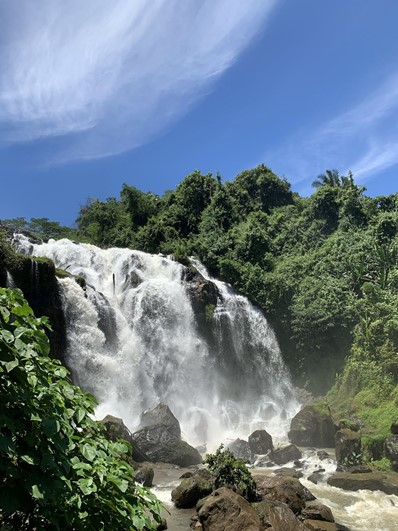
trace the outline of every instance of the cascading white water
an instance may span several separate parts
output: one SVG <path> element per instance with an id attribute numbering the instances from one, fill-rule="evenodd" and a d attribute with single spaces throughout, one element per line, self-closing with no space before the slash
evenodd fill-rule
<path id="1" fill-rule="evenodd" d="M 130 429 L 134 429 L 141 411 L 161 401 L 168 404 L 180 422 L 184 437 L 193 444 L 206 444 L 211 449 L 230 436 L 246 436 L 255 429 L 265 428 L 276 438 L 284 436 L 291 417 L 298 407 L 275 337 L 262 313 L 251 305 L 247 299 L 235 293 L 230 286 L 215 280 L 220 296 L 210 326 L 216 341 L 208 342 L 199 332 L 184 276 L 184 266 L 168 258 L 125 249 L 102 250 L 92 245 L 74 243 L 66 239 L 42 244 L 32 244 L 21 235 L 16 242 L 20 250 L 29 254 L 51 258 L 57 267 L 85 278 L 87 285 L 85 292 L 71 277 L 61 280 L 67 327 L 67 361 L 78 383 L 97 397 L 99 404 L 97 415 L 101 417 L 109 413 L 122 417 Z M 195 266 L 207 277 L 206 271 L 195 261 Z"/>
<path id="2" fill-rule="evenodd" d="M 6 287 L 11 289 L 16 287 L 15 282 L 11 274 L 7 269 L 6 272 Z"/>

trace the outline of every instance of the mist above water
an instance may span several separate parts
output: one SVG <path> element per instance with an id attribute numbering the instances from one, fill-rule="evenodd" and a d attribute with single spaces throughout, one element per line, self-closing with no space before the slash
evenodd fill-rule
<path id="1" fill-rule="evenodd" d="M 298 409 L 287 370 L 284 366 L 276 338 L 262 313 L 225 283 L 211 279 L 216 284 L 219 294 L 217 304 L 208 321 L 210 340 L 200 332 L 185 278 L 186 267 L 169 258 L 126 249 L 102 249 L 86 244 L 77 244 L 65 239 L 44 244 L 33 244 L 20 235 L 17 242 L 19 250 L 29 254 L 51 258 L 57 267 L 85 278 L 87 285 L 85 292 L 72 278 L 60 279 L 67 329 L 67 351 L 65 357 L 75 380 L 82 388 L 94 394 L 99 402 L 96 415 L 101 418 L 109 413 L 121 417 L 132 431 L 137 425 L 140 412 L 161 402 L 167 403 L 180 422 L 184 438 L 193 445 L 206 444 L 209 450 L 214 449 L 220 442 L 240 436 L 245 438 L 256 429 L 267 429 L 276 440 L 285 437 L 291 418 Z M 194 260 L 194 265 L 207 278 L 207 274 L 201 264 Z"/>

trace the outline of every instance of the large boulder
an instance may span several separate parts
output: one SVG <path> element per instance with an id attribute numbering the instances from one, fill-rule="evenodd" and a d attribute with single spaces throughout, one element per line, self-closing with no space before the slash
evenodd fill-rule
<path id="1" fill-rule="evenodd" d="M 148 456 L 147 460 L 155 462 L 163 462 L 175 464 L 181 466 L 188 466 L 198 464 L 202 462 L 201 454 L 194 448 L 187 443 L 181 440 L 181 433 L 180 424 L 167 405 L 160 403 L 156 407 L 147 410 L 142 413 L 140 417 L 140 429 L 132 435 L 133 440 Z"/>
<path id="2" fill-rule="evenodd" d="M 303 473 L 301 471 L 297 471 L 295 468 L 291 467 L 282 467 L 284 468 L 275 469 L 274 472 L 275 475 L 278 476 L 293 477 L 298 479 L 302 477 L 303 477 Z"/>
<path id="3" fill-rule="evenodd" d="M 398 495 L 398 474 L 394 473 L 387 473 L 377 472 L 358 474 L 347 473 L 341 472 L 337 472 L 328 478 L 327 482 L 328 484 L 345 490 L 354 491 L 365 489 L 374 491 L 379 490 L 387 494 Z"/>
<path id="4" fill-rule="evenodd" d="M 335 450 L 337 466 L 338 470 L 343 470 L 352 466 L 359 464 L 359 457 L 361 453 L 361 439 L 359 433 L 350 429 L 341 429 L 335 433 Z"/>
<path id="5" fill-rule="evenodd" d="M 299 459 L 303 456 L 301 452 L 295 445 L 291 444 L 285 446 L 274 449 L 271 455 L 271 459 L 278 465 L 282 465 L 295 460 Z"/>
<path id="6" fill-rule="evenodd" d="M 273 449 L 273 443 L 272 436 L 265 430 L 256 430 L 249 436 L 248 441 L 252 455 L 257 454 L 261 455 L 266 454 Z"/>
<path id="7" fill-rule="evenodd" d="M 242 460 L 247 463 L 250 463 L 252 459 L 252 455 L 250 446 L 248 442 L 238 438 L 226 447 L 233 453 L 235 457 Z"/>
<path id="8" fill-rule="evenodd" d="M 232 490 L 222 487 L 214 492 L 204 500 L 198 504 L 196 521 L 192 524 L 194 529 L 200 529 L 204 531 L 243 531 L 260 531 L 264 529 L 259 516 L 249 502 Z"/>
<path id="9" fill-rule="evenodd" d="M 145 464 L 140 465 L 136 468 L 135 479 L 136 482 L 140 483 L 145 487 L 152 487 L 153 484 L 154 472 L 153 468 L 148 465 L 149 464 L 143 463 Z"/>
<path id="10" fill-rule="evenodd" d="M 179 439 L 181 438 L 181 431 L 179 422 L 170 409 L 166 404 L 159 403 L 155 408 L 148 409 L 141 413 L 140 418 L 140 428 L 142 428 L 160 425 L 167 426 L 168 428 L 168 432 L 173 435 Z"/>
<path id="11" fill-rule="evenodd" d="M 318 482 L 322 482 L 324 479 L 324 477 L 325 469 L 315 470 L 312 474 L 309 475 L 307 479 L 313 483 L 316 484 L 318 484 Z"/>
<path id="12" fill-rule="evenodd" d="M 115 441 L 119 439 L 123 439 L 127 441 L 131 445 L 132 449 L 132 454 L 131 456 L 134 462 L 140 462 L 149 461 L 149 457 L 145 453 L 139 446 L 139 445 L 134 439 L 132 434 L 125 425 L 122 419 L 111 415 L 107 415 L 102 421 L 104 428 L 106 437 L 110 440 Z"/>
<path id="13" fill-rule="evenodd" d="M 314 405 L 308 405 L 298 412 L 292 420 L 290 430 L 288 434 L 289 439 L 292 443 L 300 446 L 333 447 L 334 445 L 335 426 L 329 410 L 326 406 Z"/>
<path id="14" fill-rule="evenodd" d="M 196 474 L 189 478 L 183 479 L 179 486 L 174 489 L 171 494 L 171 497 L 176 507 L 181 508 L 189 508 L 194 507 L 199 500 L 211 494 L 213 488 L 213 484 L 211 480 L 210 473 L 207 476 L 203 474 Z"/>
<path id="15" fill-rule="evenodd" d="M 311 501 L 315 499 L 313 495 L 302 485 L 298 479 L 290 477 L 259 475 L 255 475 L 254 477 L 257 487 L 257 492 L 261 498 L 285 503 L 294 513 L 299 514 L 305 506 L 307 501 Z"/>
<path id="16" fill-rule="evenodd" d="M 259 514 L 260 518 L 266 529 L 271 527 L 273 531 L 308 531 L 308 528 L 300 521 L 289 507 L 284 503 L 265 499 L 254 506 L 257 513 Z"/>
<path id="17" fill-rule="evenodd" d="M 150 461 L 155 462 L 162 462 L 175 464 L 181 467 L 199 464 L 203 461 L 198 451 L 187 443 L 181 440 L 175 436 L 175 428 L 163 425 L 157 425 L 143 428 L 132 435 L 135 442 L 145 453 Z"/>
<path id="18" fill-rule="evenodd" d="M 301 516 L 305 519 L 326 521 L 329 522 L 335 522 L 331 509 L 329 507 L 317 501 L 311 501 L 306 503 L 306 505 L 302 511 Z"/>
<path id="19" fill-rule="evenodd" d="M 398 435 L 395 435 L 395 434 L 388 437 L 385 442 L 385 449 L 386 455 L 390 460 L 391 461 L 393 470 L 398 471 Z"/>

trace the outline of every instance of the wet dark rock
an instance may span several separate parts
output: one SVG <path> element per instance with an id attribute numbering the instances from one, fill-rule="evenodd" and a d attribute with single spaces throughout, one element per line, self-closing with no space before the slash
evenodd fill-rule
<path id="1" fill-rule="evenodd" d="M 189 294 L 199 330 L 211 343 L 214 339 L 211 333 L 211 328 L 209 325 L 213 319 L 213 315 L 218 299 L 220 296 L 217 286 L 209 280 L 205 279 L 201 273 L 190 263 L 184 270 L 184 280 L 186 281 L 187 289 Z"/>
<path id="2" fill-rule="evenodd" d="M 250 446 L 248 442 L 238 438 L 226 447 L 233 453 L 235 457 L 242 460 L 247 463 L 250 463 L 252 460 L 252 455 Z"/>
<path id="3" fill-rule="evenodd" d="M 256 475 L 254 477 L 257 487 L 257 491 L 261 499 L 266 499 L 286 503 L 292 511 L 297 514 L 300 513 L 305 506 L 307 501 L 310 501 L 315 499 L 313 495 L 302 485 L 298 479 L 291 477 Z"/>
<path id="4" fill-rule="evenodd" d="M 298 460 L 294 460 L 293 463 L 296 468 L 301 468 L 305 465 L 304 464 L 302 461 Z"/>
<path id="5" fill-rule="evenodd" d="M 16 287 L 21 289 L 25 298 L 33 310 L 36 317 L 47 316 L 52 330 L 44 329 L 49 339 L 51 348 L 51 356 L 60 360 L 67 366 L 67 361 L 64 356 L 66 349 L 66 324 L 59 283 L 56 277 L 56 272 L 54 264 L 50 259 L 44 258 L 37 258 L 20 255 L 17 256 L 19 257 L 6 266 L 9 272 L 12 276 Z M 6 284 L 6 278 L 0 282 L 5 288 Z"/>
<path id="6" fill-rule="evenodd" d="M 361 440 L 360 435 L 358 432 L 348 429 L 342 429 L 337 431 L 335 437 L 335 447 L 337 467 L 338 470 L 342 470 L 348 467 L 359 464 L 359 458 L 361 451 Z"/>
<path id="7" fill-rule="evenodd" d="M 298 412 L 292 420 L 288 436 L 290 441 L 294 444 L 301 446 L 330 447 L 334 446 L 334 436 L 336 431 L 333 420 L 329 411 L 326 406 L 322 406 L 308 405 Z"/>
<path id="8" fill-rule="evenodd" d="M 275 470 L 274 473 L 277 476 L 291 477 L 299 479 L 299 478 L 303 477 L 303 473 L 300 471 L 295 470 L 295 468 L 284 467 Z"/>
<path id="9" fill-rule="evenodd" d="M 179 439 L 181 438 L 181 431 L 179 422 L 170 409 L 166 404 L 159 403 L 155 408 L 148 409 L 141 413 L 140 418 L 140 428 L 143 428 L 155 426 L 162 425 L 168 428 L 168 432 L 174 436 Z"/>
<path id="10" fill-rule="evenodd" d="M 372 471 L 372 469 L 371 468 L 364 465 L 360 465 L 352 467 L 351 467 L 346 471 L 352 474 L 371 473 Z"/>
<path id="11" fill-rule="evenodd" d="M 302 453 L 295 445 L 291 444 L 286 446 L 285 446 L 274 449 L 271 455 L 272 460 L 278 465 L 282 465 L 288 463 L 289 461 L 293 461 L 302 458 Z"/>
<path id="12" fill-rule="evenodd" d="M 200 502 L 197 507 L 197 517 L 193 522 L 191 528 L 206 531 L 259 531 L 264 529 L 259 516 L 250 503 L 237 493 L 229 489 L 222 487 Z"/>
<path id="13" fill-rule="evenodd" d="M 263 455 L 268 453 L 268 452 L 273 450 L 273 443 L 272 436 L 265 430 L 255 430 L 248 438 L 248 442 L 252 455 L 257 454 Z"/>
<path id="14" fill-rule="evenodd" d="M 327 482 L 329 485 L 341 488 L 345 490 L 354 491 L 364 489 L 373 490 L 371 491 L 380 490 L 388 494 L 398 495 L 398 474 L 393 472 L 389 473 L 377 472 L 358 474 L 353 474 L 341 472 L 338 472 L 328 478 Z"/>
<path id="15" fill-rule="evenodd" d="M 135 481 L 142 484 L 145 487 L 152 487 L 153 483 L 154 473 L 154 469 L 147 464 L 144 464 L 139 466 L 138 467 L 135 474 Z"/>
<path id="16" fill-rule="evenodd" d="M 332 522 L 323 521 L 314 519 L 307 519 L 303 521 L 306 528 L 312 531 L 339 531 L 339 527 L 336 523 Z"/>
<path id="17" fill-rule="evenodd" d="M 271 527 L 273 531 L 309 531 L 299 519 L 296 516 L 290 508 L 284 503 L 267 499 L 264 500 L 254 505 L 254 507 L 262 522 L 266 529 Z"/>
<path id="18" fill-rule="evenodd" d="M 343 419 L 339 421 L 338 426 L 337 425 L 338 430 L 345 429 L 350 429 L 354 431 L 360 431 L 362 424 L 360 420 L 359 419 L 355 419 L 349 418 L 351 419 Z"/>
<path id="19" fill-rule="evenodd" d="M 319 520 L 331 522 L 335 522 L 332 512 L 330 508 L 323 504 L 317 501 L 306 502 L 306 505 L 302 511 L 301 515 L 304 519 Z"/>
<path id="20" fill-rule="evenodd" d="M 184 473 L 179 477 L 179 479 L 183 479 L 192 478 L 190 477 L 194 476 L 194 472 L 193 472 L 188 471 Z"/>
<path id="21" fill-rule="evenodd" d="M 139 446 L 134 439 L 132 434 L 125 425 L 122 419 L 111 415 L 107 415 L 102 421 L 105 430 L 105 434 L 108 439 L 114 441 L 119 439 L 123 439 L 130 443 L 132 448 L 132 452 L 131 456 L 133 461 L 138 462 L 142 462 L 150 460 L 148 456 Z"/>
<path id="22" fill-rule="evenodd" d="M 398 435 L 392 435 L 386 439 L 385 444 L 385 451 L 386 455 L 390 460 L 392 464 L 392 467 L 394 471 L 398 472 Z"/>
<path id="23" fill-rule="evenodd" d="M 158 531 L 164 531 L 168 529 L 168 525 L 166 519 L 164 518 L 162 518 L 162 520 L 160 524 L 159 523 L 156 529 Z"/>
<path id="24" fill-rule="evenodd" d="M 322 481 L 324 477 L 324 470 L 319 470 L 312 473 L 312 474 L 308 476 L 308 480 L 315 484 L 318 484 L 318 482 Z"/>
<path id="25" fill-rule="evenodd" d="M 175 464 L 179 466 L 187 466 L 199 464 L 203 461 L 198 451 L 187 443 L 181 440 L 175 436 L 175 426 L 166 426 L 162 424 L 143 428 L 132 435 L 134 441 L 147 455 L 150 461 L 155 462 L 162 462 Z"/>
<path id="26" fill-rule="evenodd" d="M 317 456 L 321 461 L 326 459 L 330 458 L 330 456 L 326 451 L 322 450 L 321 450 L 317 452 Z"/>
<path id="27" fill-rule="evenodd" d="M 194 507 L 199 500 L 209 495 L 213 489 L 213 482 L 198 474 L 195 474 L 194 476 L 184 479 L 179 486 L 174 489 L 171 494 L 171 497 L 176 507 L 181 508 L 189 508 Z"/>
<path id="28" fill-rule="evenodd" d="M 272 467 L 276 465 L 272 462 L 271 462 L 269 457 L 267 456 L 263 456 L 259 455 L 261 456 L 256 456 L 255 462 L 254 463 L 256 467 Z"/>

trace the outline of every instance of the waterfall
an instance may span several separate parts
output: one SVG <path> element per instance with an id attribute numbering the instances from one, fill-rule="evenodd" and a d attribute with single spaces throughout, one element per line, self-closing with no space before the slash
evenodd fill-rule
<path id="1" fill-rule="evenodd" d="M 11 274 L 7 269 L 6 271 L 6 287 L 12 289 L 16 287 L 15 281 L 14 280 Z"/>
<path id="2" fill-rule="evenodd" d="M 291 418 L 298 408 L 287 371 L 283 363 L 277 341 L 263 314 L 228 285 L 214 279 L 210 279 L 218 288 L 218 300 L 208 326 L 212 340 L 204 336 L 197 323 L 185 277 L 186 267 L 166 257 L 125 249 L 100 249 L 90 244 L 77 244 L 65 239 L 41 244 L 33 244 L 20 235 L 15 241 L 21 252 L 51 258 L 57 267 L 85 278 L 87 285 L 85 291 L 71 278 L 60 279 L 67 329 L 67 351 L 65 357 L 76 382 L 84 389 L 94 394 L 98 400 L 97 416 L 101 418 L 108 413 L 122 417 L 131 430 L 135 428 L 141 411 L 161 401 L 168 404 L 180 422 L 184 436 L 192 444 L 207 444 L 210 449 L 229 437 L 247 437 L 255 429 L 267 429 L 276 439 L 285 435 Z M 209 278 L 203 266 L 194 260 L 195 266 L 205 278 Z"/>

